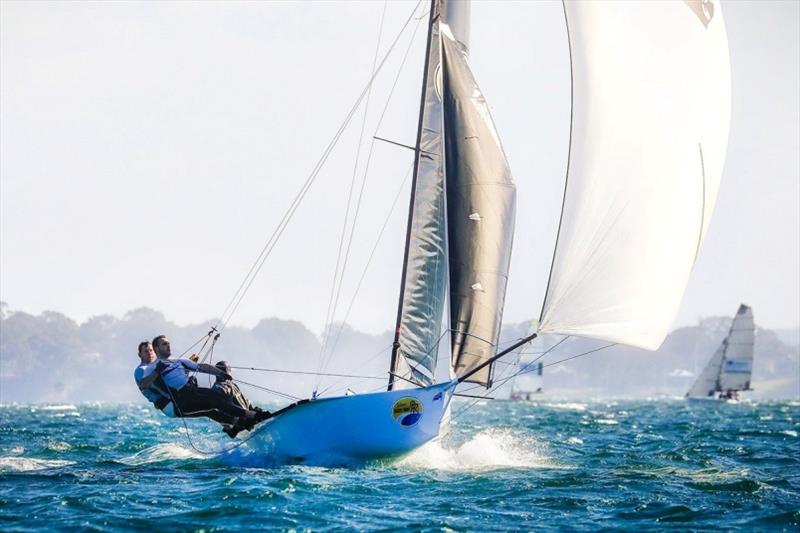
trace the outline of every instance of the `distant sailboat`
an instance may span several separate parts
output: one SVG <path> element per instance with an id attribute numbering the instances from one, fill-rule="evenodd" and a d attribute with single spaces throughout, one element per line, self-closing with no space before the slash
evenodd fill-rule
<path id="1" fill-rule="evenodd" d="M 543 371 L 544 365 L 542 361 L 537 362 L 520 363 L 518 372 L 522 374 L 513 380 L 512 387 L 509 396 L 509 400 L 520 401 L 528 401 L 533 399 L 538 395 L 544 393 L 543 384 Z"/>
<path id="2" fill-rule="evenodd" d="M 719 5 L 709 0 L 664 2 L 565 2 L 572 71 L 572 110 L 568 174 L 555 252 L 537 332 L 584 336 L 656 350 L 662 342 L 677 311 L 714 207 L 726 152 L 730 103 L 730 75 L 726 33 Z M 411 199 L 396 327 L 387 391 L 303 400 L 279 411 L 250 436 L 246 449 L 281 462 L 328 464 L 370 460 L 404 454 L 437 437 L 447 422 L 450 401 L 461 382 L 492 387 L 494 362 L 533 339 L 535 333 L 500 351 L 498 345 L 514 231 L 516 194 L 508 164 L 486 102 L 468 65 L 469 2 L 432 0 L 430 10 Z M 449 301 L 450 378 L 437 384 L 435 374 L 445 303 Z"/>
<path id="3" fill-rule="evenodd" d="M 734 318 L 728 333 L 685 397 L 691 401 L 704 400 L 738 401 L 740 392 L 751 390 L 751 382 L 754 348 L 754 323 L 752 309 L 748 306 L 741 304 Z"/>

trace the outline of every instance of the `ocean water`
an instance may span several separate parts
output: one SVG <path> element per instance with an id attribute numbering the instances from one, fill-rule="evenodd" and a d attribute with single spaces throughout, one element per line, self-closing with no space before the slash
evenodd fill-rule
<path id="1" fill-rule="evenodd" d="M 543 400 L 538 402 L 485 401 L 461 412 L 466 403 L 455 403 L 453 431 L 444 443 L 432 443 L 400 460 L 354 468 L 287 466 L 268 468 L 237 467 L 200 452 L 213 452 L 232 444 L 212 423 L 190 420 L 188 435 L 181 421 L 167 419 L 144 404 L 116 405 L 0 405 L 0 531 L 80 530 L 101 531 L 155 530 L 208 531 L 232 529 L 287 530 L 500 531 L 695 530 L 800 531 L 800 402 L 752 403 L 690 406 L 679 400 L 646 401 L 564 402 Z"/>

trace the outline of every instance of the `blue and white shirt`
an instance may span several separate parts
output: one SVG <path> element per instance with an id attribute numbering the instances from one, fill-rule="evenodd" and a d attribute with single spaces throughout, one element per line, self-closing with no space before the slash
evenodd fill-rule
<path id="1" fill-rule="evenodd" d="M 158 387 L 154 384 L 153 384 L 148 387 L 140 390 L 147 400 L 154 403 L 162 398 L 169 398 L 166 391 L 160 391 Z M 147 364 L 143 364 L 137 367 L 134 372 L 134 378 L 137 384 L 152 373 L 155 370 L 157 362 Z"/>
<path id="2" fill-rule="evenodd" d="M 164 383 L 170 388 L 176 390 L 180 390 L 189 380 L 189 371 L 194 371 L 198 369 L 197 364 L 190 360 L 186 359 L 179 359 L 175 360 L 159 360 L 154 363 L 161 372 L 161 377 Z"/>

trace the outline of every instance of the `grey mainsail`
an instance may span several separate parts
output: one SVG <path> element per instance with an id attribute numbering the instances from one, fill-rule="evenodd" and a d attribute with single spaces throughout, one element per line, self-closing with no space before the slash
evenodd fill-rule
<path id="1" fill-rule="evenodd" d="M 445 138 L 445 164 L 447 171 L 447 212 L 450 280 L 451 364 L 456 376 L 463 375 L 495 355 L 500 328 L 513 240 L 516 199 L 516 191 L 508 164 L 486 102 L 468 66 L 466 47 L 454 37 L 447 26 L 443 26 L 441 33 L 443 60 L 443 87 Z M 472 375 L 469 381 L 489 386 L 492 380 L 492 364 Z"/>
<path id="2" fill-rule="evenodd" d="M 421 109 L 416 152 L 409 225 L 406 248 L 406 260 L 401 287 L 402 294 L 399 305 L 397 326 L 391 366 L 390 389 L 393 385 L 395 375 L 413 379 L 424 384 L 432 384 L 440 335 L 447 280 L 444 180 L 442 150 L 442 110 L 441 99 L 436 89 L 436 76 L 440 63 L 440 41 L 438 24 L 434 22 L 439 16 L 435 3 L 431 15 Z"/>
<path id="3" fill-rule="evenodd" d="M 515 206 L 515 191 L 508 165 L 486 104 L 467 63 L 469 3 L 437 0 L 432 3 L 431 17 L 414 173 L 414 182 L 396 335 L 392 358 L 390 389 L 397 375 L 424 384 L 432 383 L 441 331 L 445 297 L 450 298 L 451 369 L 455 375 L 462 375 L 493 356 L 496 351 L 511 252 Z M 471 381 L 487 385 L 491 383 L 491 365 L 471 377 Z"/>

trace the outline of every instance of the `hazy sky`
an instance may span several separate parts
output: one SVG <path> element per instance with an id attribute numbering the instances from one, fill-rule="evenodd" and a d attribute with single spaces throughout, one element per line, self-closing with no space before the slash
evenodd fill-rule
<path id="1" fill-rule="evenodd" d="M 0 48 L 0 298 L 16 309 L 34 313 L 51 308 L 80 320 L 105 312 L 119 316 L 133 308 L 150 305 L 183 325 L 219 315 L 285 210 L 312 169 L 370 75 L 383 6 L 382 2 L 341 3 L 81 2 L 2 2 Z M 734 100 L 728 157 L 715 213 L 675 325 L 692 324 L 701 316 L 733 314 L 741 301 L 753 306 L 759 326 L 796 327 L 800 321 L 800 13 L 798 1 L 723 3 L 731 53 Z M 562 197 L 568 140 L 569 100 L 568 48 L 560 2 L 473 2 L 471 63 L 491 107 L 519 189 L 518 222 L 505 319 L 518 322 L 538 315 L 549 268 Z M 357 115 L 232 322 L 247 325 L 268 316 L 298 319 L 318 331 L 323 327 L 361 122 Z M 376 143 L 337 317 L 341 318 L 375 240 L 412 162 L 410 150 Z M 394 325 L 408 195 L 406 182 L 349 320 L 358 329 L 379 332 Z M 406 144 L 414 144 L 424 31 L 423 19 L 378 135 Z M 379 78 L 372 94 L 356 182 L 360 182 L 371 138 L 417 21 L 413 21 Z M 408 2 L 388 3 L 380 48 L 382 55 L 415 4 Z"/>

